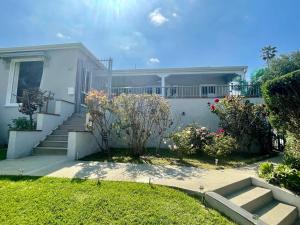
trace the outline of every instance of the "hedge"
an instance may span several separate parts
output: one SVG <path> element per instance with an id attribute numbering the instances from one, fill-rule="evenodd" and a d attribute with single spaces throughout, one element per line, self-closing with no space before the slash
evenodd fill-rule
<path id="1" fill-rule="evenodd" d="M 299 137 L 300 135 L 300 70 L 298 70 L 280 77 L 278 77 L 266 82 L 263 86 L 263 96 L 268 109 L 270 114 L 269 116 L 271 124 L 279 131 L 286 132 L 286 131 L 290 132 Z"/>

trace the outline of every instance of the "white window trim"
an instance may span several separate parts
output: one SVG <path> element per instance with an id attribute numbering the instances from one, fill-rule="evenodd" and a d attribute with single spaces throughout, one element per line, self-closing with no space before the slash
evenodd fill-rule
<path id="1" fill-rule="evenodd" d="M 22 58 L 12 59 L 10 63 L 9 75 L 8 80 L 8 85 L 6 98 L 6 102 L 5 106 L 8 107 L 18 107 L 18 103 L 11 103 L 12 92 L 13 88 L 13 84 L 15 76 L 15 71 L 16 63 L 22 62 L 35 61 L 45 61 L 44 57 L 32 57 L 28 58 Z M 43 70 L 42 77 L 43 77 L 44 72 L 44 68 Z"/>

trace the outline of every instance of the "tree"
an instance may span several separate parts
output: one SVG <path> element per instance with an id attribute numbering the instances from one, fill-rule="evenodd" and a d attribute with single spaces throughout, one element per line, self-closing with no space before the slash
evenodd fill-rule
<path id="1" fill-rule="evenodd" d="M 264 61 L 266 61 L 266 62 L 269 68 L 270 62 L 274 57 L 275 57 L 277 52 L 277 48 L 270 45 L 268 46 L 266 46 L 261 49 L 261 56 Z"/>
<path id="2" fill-rule="evenodd" d="M 264 68 L 260 68 L 262 69 L 255 70 L 251 75 L 251 85 L 256 85 L 260 87 L 262 84 L 262 79 L 266 72 L 266 69 Z"/>
<path id="3" fill-rule="evenodd" d="M 265 73 L 262 78 L 263 83 L 274 78 L 283 76 L 287 74 L 300 69 L 300 51 L 296 51 L 291 53 L 282 55 L 270 61 L 270 66 L 266 69 Z"/>
<path id="4" fill-rule="evenodd" d="M 22 91 L 22 96 L 17 97 L 19 102 L 19 112 L 21 112 L 21 113 L 29 116 L 30 124 L 30 128 L 31 130 L 34 129 L 34 125 L 33 116 L 34 114 L 37 110 L 42 108 L 44 104 L 44 99 L 43 97 L 45 92 L 40 91 L 42 90 L 36 89 L 26 89 Z"/>

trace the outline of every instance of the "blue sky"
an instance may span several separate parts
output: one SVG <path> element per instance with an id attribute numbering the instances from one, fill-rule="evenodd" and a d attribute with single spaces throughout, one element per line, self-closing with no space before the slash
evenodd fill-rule
<path id="1" fill-rule="evenodd" d="M 279 53 L 285 53 L 299 49 L 300 43 L 300 0 L 294 0 L 159 0 L 43 0 L 2 0 L 0 10 L 0 47 L 5 47 L 73 42 L 82 42 L 99 58 L 106 58 L 110 56 L 114 59 L 114 68 L 182 67 L 199 66 L 216 66 L 249 65 L 249 74 L 255 69 L 265 65 L 260 58 L 260 50 L 263 46 L 271 44 L 278 47 Z"/>

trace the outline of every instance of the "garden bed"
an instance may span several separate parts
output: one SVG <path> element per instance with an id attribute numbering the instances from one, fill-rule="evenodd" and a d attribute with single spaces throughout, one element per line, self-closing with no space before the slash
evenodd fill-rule
<path id="1" fill-rule="evenodd" d="M 116 182 L 88 180 L 76 180 L 53 178 L 25 177 L 6 176 L 0 176 L 0 224 L 209 224 L 234 224 L 215 211 L 204 207 L 199 200 L 175 189 L 154 185 L 125 182 Z"/>
<path id="2" fill-rule="evenodd" d="M 215 159 L 205 154 L 195 154 L 183 157 L 183 160 L 179 160 L 175 152 L 168 149 L 161 149 L 159 155 L 155 154 L 155 149 L 147 149 L 148 154 L 144 155 L 137 159 L 132 157 L 128 155 L 128 149 L 111 149 L 111 156 L 102 152 L 99 152 L 83 158 L 80 160 L 87 161 L 114 162 L 121 163 L 146 163 L 156 165 L 166 165 L 187 166 L 191 166 L 199 168 L 207 169 L 228 168 L 234 168 L 243 166 L 267 159 L 271 157 L 275 156 L 275 153 L 272 155 L 238 154 L 236 153 L 232 155 L 222 157 L 219 161 L 218 167 L 215 164 Z"/>

